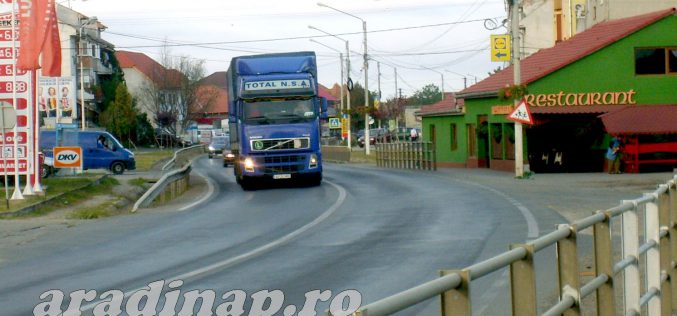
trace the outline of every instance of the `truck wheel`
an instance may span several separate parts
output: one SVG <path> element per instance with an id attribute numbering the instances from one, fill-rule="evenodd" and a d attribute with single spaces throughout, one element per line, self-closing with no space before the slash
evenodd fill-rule
<path id="1" fill-rule="evenodd" d="M 256 185 L 255 184 L 252 180 L 245 177 L 243 177 L 240 181 L 240 183 L 239 183 L 241 187 L 244 191 L 251 191 L 256 189 Z"/>
<path id="2" fill-rule="evenodd" d="M 319 173 L 310 178 L 309 182 L 310 186 L 320 186 L 322 181 L 322 175 L 323 174 Z"/>
<path id="3" fill-rule="evenodd" d="M 113 173 L 117 175 L 120 175 L 124 173 L 125 167 L 123 163 L 121 162 L 116 162 L 112 164 L 110 168 Z"/>

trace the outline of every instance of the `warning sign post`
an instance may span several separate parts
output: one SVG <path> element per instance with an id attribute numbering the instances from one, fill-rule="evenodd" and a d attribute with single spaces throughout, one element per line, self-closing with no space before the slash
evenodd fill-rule
<path id="1" fill-rule="evenodd" d="M 534 123 L 528 104 L 526 99 L 522 99 L 522 100 L 515 108 L 507 117 L 507 119 L 518 122 L 526 124 L 533 125 Z"/>

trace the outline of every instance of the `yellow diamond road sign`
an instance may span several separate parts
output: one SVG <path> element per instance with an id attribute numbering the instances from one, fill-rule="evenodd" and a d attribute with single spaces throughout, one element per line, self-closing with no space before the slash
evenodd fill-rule
<path id="1" fill-rule="evenodd" d="M 491 47 L 491 61 L 503 62 L 504 61 L 510 61 L 511 57 L 511 44 L 510 35 L 505 34 L 503 35 L 491 35 L 490 41 Z"/>

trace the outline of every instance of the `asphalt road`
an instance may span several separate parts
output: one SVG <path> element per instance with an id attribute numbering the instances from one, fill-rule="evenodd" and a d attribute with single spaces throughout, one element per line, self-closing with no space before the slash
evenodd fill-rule
<path id="1" fill-rule="evenodd" d="M 360 168 L 349 165 L 325 165 L 325 182 L 319 187 L 268 187 L 253 191 L 243 191 L 234 181 L 231 168 L 223 168 L 219 160 L 202 158 L 195 163 L 195 170 L 209 177 L 215 189 L 213 196 L 201 204 L 183 211 L 146 212 L 96 221 L 64 230 L 0 255 L 0 315 L 31 315 L 35 305 L 53 299 L 39 296 L 46 291 L 57 288 L 66 295 L 61 309 L 67 309 L 69 292 L 81 289 L 96 290 L 99 295 L 108 290 L 119 289 L 127 295 L 157 280 L 182 280 L 181 294 L 193 289 L 212 290 L 216 293 L 215 306 L 227 301 L 222 295 L 233 290 L 243 290 L 249 295 L 248 306 L 252 303 L 251 294 L 263 290 L 281 290 L 284 294 L 284 308 L 292 303 L 299 311 L 304 303 L 304 294 L 313 290 L 330 290 L 332 299 L 342 291 L 353 289 L 360 293 L 362 303 L 368 303 L 435 278 L 440 269 L 462 268 L 506 250 L 508 244 L 524 242 L 530 229 L 523 212 L 507 201 L 506 197 L 470 184 L 451 180 L 433 173 Z M 485 279 L 473 284 L 474 310 L 479 314 L 505 314 L 508 298 L 506 277 Z M 438 300 L 430 300 L 402 312 L 401 315 L 438 315 Z M 329 304 L 330 300 L 318 304 L 317 311 L 322 314 Z M 158 306 L 158 312 L 166 301 L 162 297 Z M 83 304 L 91 310 L 98 300 L 91 304 Z M 494 273 L 497 277 L 506 273 L 502 270 Z"/>

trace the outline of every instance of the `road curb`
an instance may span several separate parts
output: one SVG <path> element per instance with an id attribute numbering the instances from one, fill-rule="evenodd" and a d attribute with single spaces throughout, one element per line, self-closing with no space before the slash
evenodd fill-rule
<path id="1" fill-rule="evenodd" d="M 12 212 L 0 213 L 0 218 L 8 218 L 17 217 L 30 214 L 35 211 L 39 208 L 67 194 L 85 189 L 90 187 L 94 185 L 99 185 L 104 179 L 108 178 L 109 174 L 106 174 L 89 183 L 69 191 L 67 191 L 41 201 Z"/>

